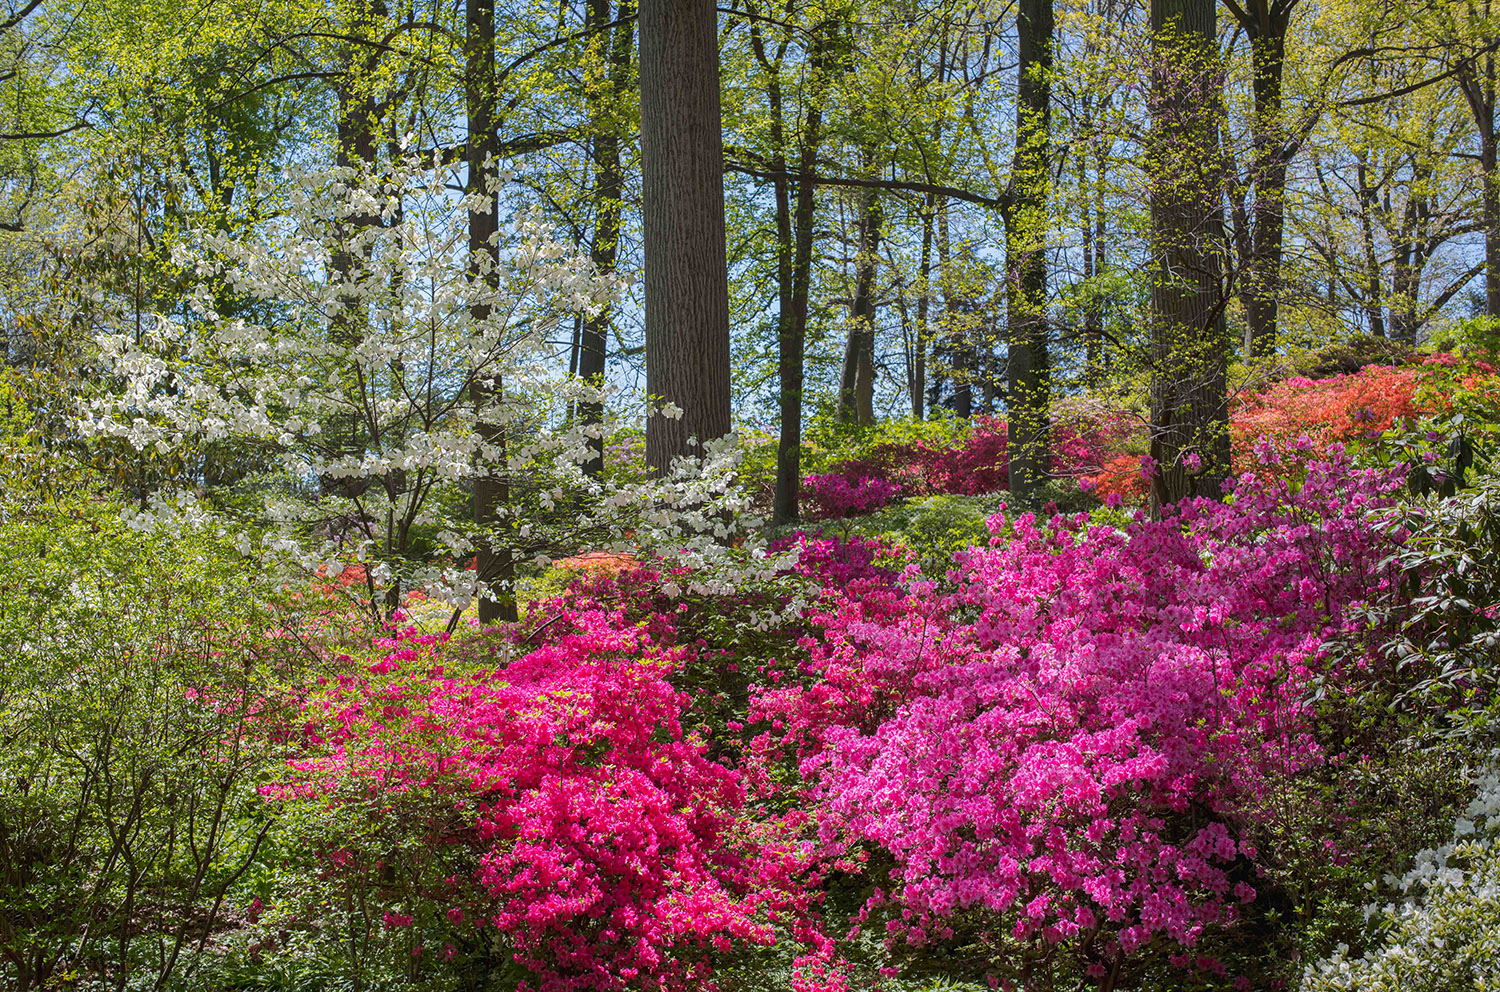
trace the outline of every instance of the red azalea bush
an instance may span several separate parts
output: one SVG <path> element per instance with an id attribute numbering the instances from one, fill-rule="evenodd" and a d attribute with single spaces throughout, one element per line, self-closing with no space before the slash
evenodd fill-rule
<path id="1" fill-rule="evenodd" d="M 854 482 L 863 479 L 882 480 L 897 483 L 906 494 L 920 496 L 945 493 L 976 494 L 997 491 L 1006 487 L 1008 477 L 1005 453 L 1006 423 L 993 417 L 974 417 L 969 432 L 949 445 L 923 440 L 877 443 L 863 456 L 834 464 L 830 473 Z"/>
<path id="2" fill-rule="evenodd" d="M 1279 477 L 1251 473 L 1237 480 L 1233 503 L 1191 502 L 1160 522 L 1140 517 L 1124 531 L 1088 525 L 1085 517 L 993 519 L 993 545 L 960 555 L 957 592 L 939 598 L 931 585 L 855 584 L 847 594 L 836 589 L 814 621 L 820 636 L 805 642 L 811 660 L 775 674 L 755 697 L 754 713 L 769 729 L 755 744 L 764 761 L 795 760 L 805 775 L 824 843 L 876 846 L 892 859 L 887 897 L 877 890 L 866 911 L 885 913 L 891 938 L 918 945 L 951 937 L 957 919 L 980 914 L 988 961 L 1039 957 L 1060 943 L 1095 976 L 1160 938 L 1194 949 L 1208 928 L 1231 921 L 1256 895 L 1256 848 L 1246 840 L 1245 819 L 1273 777 L 1292 775 L 1324 760 L 1311 732 L 1308 688 L 1320 676 L 1347 683 L 1359 673 L 1324 654 L 1328 638 L 1351 632 L 1356 603 L 1382 594 L 1395 579 L 1379 567 L 1395 535 L 1383 534 L 1373 518 L 1392 503 L 1400 473 L 1355 470 L 1341 448 L 1320 459 L 1265 443 L 1255 457 Z M 1279 480 L 1295 461 L 1298 485 Z"/>
<path id="3" fill-rule="evenodd" d="M 451 936 L 445 952 L 499 938 L 528 977 L 521 987 L 554 990 L 695 987 L 709 973 L 708 953 L 771 940 L 767 906 L 785 893 L 786 860 L 774 845 L 748 844 L 742 822 L 745 794 L 737 774 L 708 758 L 704 744 L 684 733 L 680 718 L 687 700 L 667 679 L 684 652 L 660 646 L 645 627 L 624 621 L 624 612 L 584 608 L 524 637 L 544 641 L 502 668 L 460 677 L 445 671 L 446 639 L 406 629 L 381 642 L 385 655 L 366 670 L 341 675 L 308 710 L 305 735 L 309 750 L 291 778 L 266 791 L 274 797 L 344 810 L 358 838 L 371 830 L 409 836 L 424 858 L 409 859 L 378 909 L 387 930 L 432 920 Z M 327 873 L 365 891 L 389 866 L 338 833 L 325 839 Z M 369 850 L 403 846 L 390 837 Z"/>
<path id="4" fill-rule="evenodd" d="M 1144 500 L 1149 491 L 1149 470 L 1141 455 L 1131 454 L 1120 454 L 1108 458 L 1097 473 L 1080 479 L 1079 484 L 1104 500 L 1116 499 L 1127 502 L 1136 503 Z"/>
<path id="5" fill-rule="evenodd" d="M 810 475 L 804 481 L 804 486 L 813 504 L 815 519 L 841 519 L 870 513 L 886 505 L 901 492 L 902 486 L 888 479 L 865 476 L 850 478 L 847 474 L 832 473 Z"/>
<path id="6" fill-rule="evenodd" d="M 1008 487 L 1008 429 L 1004 420 L 982 415 L 974 418 L 969 432 L 948 444 L 922 440 L 876 444 L 860 457 L 836 463 L 828 474 L 808 477 L 807 486 L 819 502 L 822 516 L 843 517 L 872 511 L 899 492 L 920 496 L 943 494 L 977 495 L 1002 491 Z M 1061 403 L 1051 428 L 1051 472 L 1059 477 L 1078 478 L 1096 474 L 1112 452 L 1138 433 L 1138 425 L 1126 411 L 1095 400 L 1084 399 Z M 876 483 L 899 485 L 898 490 L 876 492 Z"/>
<path id="7" fill-rule="evenodd" d="M 1315 380 L 1299 377 L 1287 379 L 1241 401 L 1231 413 L 1231 434 L 1236 470 L 1248 470 L 1253 463 L 1253 446 L 1262 436 L 1285 442 L 1305 435 L 1320 447 L 1331 443 L 1357 441 L 1377 437 L 1400 421 L 1412 418 L 1422 411 L 1413 400 L 1422 379 L 1418 367 L 1369 366 L 1358 372 Z"/>

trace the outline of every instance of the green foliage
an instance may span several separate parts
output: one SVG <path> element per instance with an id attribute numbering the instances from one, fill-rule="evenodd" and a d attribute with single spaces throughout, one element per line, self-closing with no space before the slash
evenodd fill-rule
<path id="1" fill-rule="evenodd" d="M 804 427 L 801 463 L 802 477 L 828 472 L 840 463 L 868 458 L 882 445 L 912 445 L 923 443 L 936 448 L 950 446 L 971 433 L 973 426 L 970 421 L 950 416 L 937 416 L 924 420 L 897 418 L 881 420 L 872 425 L 862 425 L 838 420 L 831 408 L 823 408 Z M 747 456 L 741 470 L 741 479 L 750 491 L 764 493 L 768 501 L 775 483 L 777 440 L 774 435 L 748 438 Z"/>
<path id="2" fill-rule="evenodd" d="M 1414 348 L 1406 343 L 1387 338 L 1368 335 L 1357 335 L 1348 339 L 1330 344 L 1317 351 L 1297 365 L 1298 373 L 1314 379 L 1358 372 L 1369 365 L 1399 365 L 1409 363 L 1416 357 Z"/>
<path id="3" fill-rule="evenodd" d="M 1412 740 L 1383 741 L 1378 748 L 1379 728 L 1391 729 L 1391 721 L 1372 712 L 1375 723 L 1344 724 L 1348 737 L 1337 742 L 1338 747 L 1362 743 L 1369 753 L 1340 756 L 1315 775 L 1287 776 L 1250 819 L 1259 827 L 1251 839 L 1262 855 L 1263 871 L 1256 885 L 1264 891 L 1248 929 L 1276 942 L 1278 950 L 1267 959 L 1265 945 L 1251 947 L 1247 967 L 1271 979 L 1288 962 L 1331 953 L 1339 944 L 1358 944 L 1365 932 L 1365 911 L 1371 883 L 1398 869 L 1404 853 L 1440 842 L 1471 793 L 1462 754 L 1455 751 L 1434 752 L 1417 747 Z M 1325 707 L 1324 718 L 1337 727 L 1350 714 Z"/>
<path id="4" fill-rule="evenodd" d="M 144 536 L 124 528 L 109 504 L 74 501 L 17 511 L 0 524 L 0 811 L 0 975 L 9 986 L 23 989 L 90 977 L 153 984 L 191 978 L 236 910 L 225 898 L 259 856 L 271 819 L 255 789 L 276 757 L 263 732 L 274 723 L 285 680 L 297 677 L 300 648 L 294 640 L 266 638 L 273 623 L 253 574 L 211 533 L 177 540 Z"/>
<path id="5" fill-rule="evenodd" d="M 1477 316 L 1456 322 L 1444 328 L 1430 343 L 1433 350 L 1453 352 L 1469 359 L 1481 360 L 1493 363 L 1500 359 L 1500 319 L 1483 316 Z"/>
<path id="6" fill-rule="evenodd" d="M 987 518 L 999 511 L 1003 495 L 976 496 L 941 494 L 896 503 L 867 516 L 851 520 L 851 533 L 869 537 L 876 537 L 905 548 L 919 564 L 924 574 L 930 577 L 942 577 L 953 565 L 953 555 L 970 546 L 987 542 L 990 536 L 986 524 Z"/>
<path id="7" fill-rule="evenodd" d="M 1495 988 L 1500 982 L 1500 842 L 1500 784 L 1492 771 L 1479 777 L 1478 793 L 1454 825 L 1449 842 L 1420 851 L 1411 870 L 1401 877 L 1388 876 L 1380 886 L 1370 885 L 1370 896 L 1385 902 L 1370 902 L 1365 912 L 1372 920 L 1377 938 L 1358 956 L 1344 943 L 1306 969 L 1301 987 L 1307 992 L 1397 992 L 1415 987 L 1436 992 L 1462 992 Z"/>
<path id="8" fill-rule="evenodd" d="M 1412 501 L 1401 523 L 1412 534 L 1394 557 L 1410 582 L 1411 605 L 1397 636 L 1385 648 L 1391 662 L 1406 677 L 1395 704 L 1417 708 L 1429 718 L 1426 731 L 1444 737 L 1495 737 L 1499 715 L 1496 691 L 1500 673 L 1500 517 L 1500 477 L 1489 475 L 1479 478 L 1472 489 L 1449 498 L 1430 496 Z"/>

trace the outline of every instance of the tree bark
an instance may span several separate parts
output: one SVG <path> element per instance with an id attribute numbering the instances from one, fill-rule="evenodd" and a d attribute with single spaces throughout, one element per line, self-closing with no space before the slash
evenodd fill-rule
<path id="1" fill-rule="evenodd" d="M 1019 55 L 1016 140 L 1010 181 L 1002 214 L 1007 233 L 1008 409 L 1009 491 L 1018 498 L 1029 496 L 1045 479 L 1049 470 L 1051 373 L 1048 348 L 1046 244 L 1047 222 L 1047 183 L 1049 171 L 1050 81 L 1054 24 L 1052 0 L 1019 0 L 1017 27 Z"/>
<path id="2" fill-rule="evenodd" d="M 780 432 L 778 440 L 776 489 L 773 498 L 773 523 L 788 523 L 799 519 L 803 399 L 804 395 L 804 359 L 814 237 L 816 178 L 816 159 L 822 136 L 821 87 L 809 86 L 803 129 L 799 141 L 795 206 L 782 225 L 781 216 L 791 208 L 785 187 L 778 187 L 778 236 L 782 249 L 778 270 L 782 307 L 778 317 L 778 355 Z M 828 26 L 823 24 L 816 33 L 809 56 L 809 71 L 815 76 L 824 69 Z M 784 133 L 777 142 L 778 151 L 784 145 Z M 776 103 L 780 107 L 779 88 Z"/>
<path id="3" fill-rule="evenodd" d="M 1500 137 L 1496 133 L 1496 65 L 1494 55 L 1490 53 L 1476 64 L 1470 61 L 1455 75 L 1468 103 L 1476 126 L 1480 155 L 1480 169 L 1482 185 L 1482 212 L 1485 237 L 1485 285 L 1486 317 L 1500 317 Z"/>
<path id="4" fill-rule="evenodd" d="M 1376 252 L 1372 212 L 1376 209 L 1375 191 L 1369 182 L 1367 161 L 1362 154 L 1356 154 L 1356 173 L 1359 186 L 1358 191 L 1359 217 L 1365 274 L 1366 298 L 1364 302 L 1370 335 L 1382 338 L 1386 336 L 1381 284 L 1381 266 Z"/>
<path id="5" fill-rule="evenodd" d="M 1297 146 L 1289 140 L 1284 116 L 1283 93 L 1286 36 L 1292 12 L 1300 0 L 1250 0 L 1242 6 L 1228 5 L 1250 40 L 1252 68 L 1252 155 L 1250 186 L 1254 192 L 1254 206 L 1250 216 L 1251 228 L 1245 241 L 1249 252 L 1241 259 L 1240 298 L 1246 314 L 1245 349 L 1250 356 L 1270 355 L 1276 345 L 1284 240 L 1287 174 L 1289 161 Z"/>
<path id="6" fill-rule="evenodd" d="M 883 217 L 877 196 L 869 190 L 863 198 L 857 227 L 858 253 L 856 264 L 856 281 L 840 386 L 838 414 L 840 420 L 863 425 L 873 424 L 875 284 L 878 271 L 878 248 Z"/>
<path id="7" fill-rule="evenodd" d="M 647 422 L 646 458 L 657 472 L 665 472 L 675 457 L 700 453 L 689 444 L 692 437 L 701 444 L 730 432 L 730 349 L 717 22 L 716 7 L 701 0 L 643 0 L 639 7 L 647 390 L 653 400 L 673 404 L 684 412 L 678 419 L 652 415 Z"/>
<path id="8" fill-rule="evenodd" d="M 594 232 L 590 250 L 592 263 L 601 274 L 611 274 L 616 270 L 623 204 L 624 177 L 621 169 L 620 126 L 603 104 L 603 98 L 595 95 L 591 109 L 593 163 L 596 172 Z M 612 316 L 607 306 L 585 318 L 579 338 L 578 377 L 598 390 L 604 387 L 607 340 Z M 633 25 L 628 19 L 633 9 L 632 0 L 621 0 L 614 35 L 609 42 L 608 57 L 609 97 L 615 97 L 627 83 L 632 49 Z M 589 27 L 597 31 L 610 21 L 610 0 L 589 0 L 587 16 Z M 599 428 L 603 421 L 603 401 L 590 400 L 580 404 L 580 419 L 586 427 Z M 602 435 L 588 441 L 594 456 L 583 466 L 586 474 L 597 477 L 604 468 L 604 440 Z"/>
<path id="9" fill-rule="evenodd" d="M 1215 0 L 1151 0 L 1153 39 L 1150 96 L 1151 249 L 1154 256 L 1150 454 L 1155 463 L 1150 500 L 1154 511 L 1190 496 L 1220 497 L 1231 467 L 1226 386 L 1228 349 L 1223 278 L 1225 246 L 1218 125 L 1222 103 L 1222 81 L 1216 44 Z"/>
<path id="10" fill-rule="evenodd" d="M 929 337 L 929 316 L 931 301 L 931 260 L 933 237 L 933 215 L 934 197 L 928 194 L 922 214 L 922 237 L 919 262 L 920 294 L 916 303 L 916 316 L 913 346 L 911 396 L 912 417 L 917 421 L 925 418 L 924 404 L 926 387 L 927 353 Z"/>
<path id="11" fill-rule="evenodd" d="M 468 118 L 467 153 L 467 195 L 483 198 L 483 205 L 470 208 L 467 219 L 470 279 L 485 279 L 492 286 L 498 286 L 498 202 L 491 182 L 495 172 L 493 157 L 497 141 L 495 116 L 496 76 L 494 0 L 468 0 L 465 10 L 464 73 L 466 113 Z M 491 406 L 501 387 L 498 381 L 492 386 L 475 376 L 470 385 L 470 398 L 476 410 L 476 428 L 482 444 L 492 449 L 490 458 L 480 457 L 480 469 L 473 482 L 473 514 L 481 533 L 476 550 L 476 578 L 492 587 L 492 595 L 479 598 L 478 615 L 481 624 L 516 621 L 517 611 L 514 588 L 515 564 L 511 544 L 495 533 L 510 524 L 497 519 L 499 510 L 509 503 L 509 483 L 503 475 L 490 473 L 487 466 L 504 462 L 505 439 L 501 428 L 485 419 L 485 409 Z M 482 302 L 471 306 L 471 317 L 477 324 L 490 318 L 490 307 Z"/>

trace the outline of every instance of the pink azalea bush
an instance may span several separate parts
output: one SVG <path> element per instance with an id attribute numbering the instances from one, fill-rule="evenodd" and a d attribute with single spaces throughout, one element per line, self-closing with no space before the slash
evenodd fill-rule
<path id="1" fill-rule="evenodd" d="M 992 542 L 960 555 L 951 594 L 909 575 L 906 586 L 865 579 L 829 594 L 804 645 L 807 659 L 775 668 L 757 692 L 752 712 L 765 729 L 754 746 L 767 768 L 791 760 L 803 775 L 822 844 L 883 849 L 893 865 L 865 912 L 885 918 L 890 942 L 917 946 L 951 937 L 956 919 L 980 914 L 982 939 L 998 960 L 1028 944 L 1034 953 L 1065 942 L 1093 975 L 1161 940 L 1183 949 L 1183 966 L 1214 968 L 1190 954 L 1210 928 L 1229 923 L 1257 896 L 1256 851 L 1245 822 L 1270 782 L 1319 765 L 1325 757 L 1312 732 L 1309 689 L 1317 678 L 1348 686 L 1359 675 L 1357 662 L 1335 661 L 1324 648 L 1332 636 L 1354 636 L 1356 606 L 1389 588 L 1394 578 L 1379 566 L 1396 534 L 1382 533 L 1374 518 L 1392 503 L 1400 473 L 1356 470 L 1341 448 L 1319 456 L 1264 443 L 1256 456 L 1275 476 L 1247 472 L 1235 485 L 1232 503 L 1192 502 L 1154 523 L 1141 517 L 1124 530 L 1089 525 L 1086 517 L 991 519 Z"/>
<path id="2" fill-rule="evenodd" d="M 1270 873 L 1261 819 L 1278 784 L 1315 773 L 1331 760 L 1310 702 L 1314 685 L 1337 697 L 1369 678 L 1373 654 L 1328 648 L 1367 637 L 1361 605 L 1392 593 L 1395 576 L 1381 565 L 1404 533 L 1380 523 L 1403 479 L 1398 471 L 1357 470 L 1345 450 L 1262 441 L 1226 503 L 1191 501 L 1155 522 L 1140 514 L 1117 530 L 1078 516 L 993 516 L 988 543 L 960 553 L 944 585 L 930 580 L 879 541 L 797 533 L 772 547 L 801 551 L 793 572 L 816 591 L 809 612 L 757 633 L 742 618 L 779 600 L 781 586 L 710 598 L 662 591 L 685 577 L 643 561 L 580 573 L 563 595 L 533 605 L 520 625 L 449 640 L 404 629 L 381 641 L 380 654 L 323 684 L 306 706 L 303 756 L 269 793 L 276 801 L 328 810 L 336 828 L 315 836 L 325 882 L 340 893 L 375 892 L 371 926 L 416 963 L 502 953 L 522 988 L 555 990 L 703 988 L 755 947 L 792 945 L 790 985 L 811 992 L 870 986 L 867 925 L 883 936 L 887 964 L 936 945 L 971 947 L 997 983 L 1019 978 L 1006 962 L 1045 958 L 1072 962 L 1077 980 L 1114 974 L 1124 961 L 1158 960 L 1197 972 L 1222 972 L 1212 945 L 1246 914 L 1262 912 Z"/>
<path id="3" fill-rule="evenodd" d="M 770 543 L 768 551 L 774 554 L 796 547 L 800 553 L 794 569 L 796 573 L 827 588 L 848 589 L 858 582 L 884 584 L 895 578 L 896 573 L 889 568 L 875 563 L 878 558 L 895 552 L 877 539 L 855 536 L 844 539 L 823 537 L 820 533 L 811 535 L 803 531 L 798 532 Z"/>

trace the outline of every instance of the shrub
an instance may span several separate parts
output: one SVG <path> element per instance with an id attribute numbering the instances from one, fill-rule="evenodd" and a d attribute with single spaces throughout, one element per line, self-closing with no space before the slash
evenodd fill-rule
<path id="1" fill-rule="evenodd" d="M 1343 341 L 1329 344 L 1310 357 L 1299 370 L 1306 377 L 1316 379 L 1357 373 L 1370 366 L 1397 366 L 1411 363 L 1416 357 L 1415 350 L 1409 345 L 1393 339 L 1368 335 L 1358 335 Z"/>
<path id="2" fill-rule="evenodd" d="M 1356 957 L 1343 945 L 1330 956 L 1306 967 L 1301 987 L 1306 992 L 1400 992 L 1413 987 L 1439 992 L 1460 992 L 1495 987 L 1500 981 L 1500 777 L 1492 770 L 1479 778 L 1477 795 L 1456 825 L 1450 843 L 1418 853 L 1411 871 L 1386 881 L 1395 900 L 1366 908 L 1380 939 L 1368 951 Z"/>
<path id="3" fill-rule="evenodd" d="M 1285 442 L 1305 436 L 1318 448 L 1337 442 L 1352 442 L 1373 440 L 1399 422 L 1415 417 L 1420 410 L 1414 400 L 1420 379 L 1418 368 L 1369 367 L 1357 373 L 1315 380 L 1302 377 L 1293 377 L 1245 399 L 1234 409 L 1230 424 L 1235 468 L 1241 472 L 1252 467 L 1254 446 L 1262 436 Z"/>
<path id="4" fill-rule="evenodd" d="M 798 860 L 777 846 L 773 829 L 756 837 L 742 817 L 745 795 L 738 775 L 709 758 L 707 744 L 683 731 L 687 697 L 668 681 L 692 650 L 667 647 L 651 634 L 675 635 L 669 616 L 641 625 L 626 620 L 625 606 L 604 610 L 585 599 L 534 623 L 516 637 L 522 654 L 507 662 L 502 649 L 489 668 L 466 666 L 445 636 L 403 629 L 382 641 L 383 657 L 331 680 L 307 708 L 307 756 L 293 763 L 294 774 L 267 792 L 289 807 L 319 861 L 323 882 L 293 912 L 315 926 L 319 905 L 365 904 L 337 921 L 376 960 L 360 964 L 414 977 L 441 965 L 411 963 L 414 955 L 474 964 L 540 990 L 695 988 L 710 973 L 712 956 L 772 939 L 769 910 L 788 904 L 783 874 Z M 617 590 L 626 604 L 659 594 L 627 573 L 590 580 Z"/>
<path id="5" fill-rule="evenodd" d="M 829 518 L 838 519 L 867 514 L 887 504 L 901 493 L 902 486 L 887 479 L 865 476 L 852 480 L 845 474 L 809 475 L 804 481 L 804 487 L 813 504 L 816 518 Z"/>
<path id="6" fill-rule="evenodd" d="M 0 795 L 0 982 L 11 988 L 55 988 L 64 982 L 147 983 L 159 987 L 193 978 L 239 915 L 229 900 L 245 873 L 263 856 L 272 818 L 254 788 L 283 752 L 267 732 L 282 725 L 288 686 L 300 674 L 302 649 L 292 636 L 267 636 L 276 616 L 260 604 L 270 591 L 211 532 L 170 539 L 129 531 L 108 503 L 41 503 L 0 523 Z"/>
<path id="7" fill-rule="evenodd" d="M 1102 974 L 1162 940 L 1180 949 L 1182 967 L 1212 969 L 1195 952 L 1207 933 L 1234 920 L 1256 896 L 1255 851 L 1240 820 L 1270 775 L 1291 775 L 1321 762 L 1306 695 L 1315 677 L 1348 675 L 1323 649 L 1326 638 L 1353 621 L 1353 605 L 1389 587 L 1393 577 L 1379 568 L 1387 541 L 1370 516 L 1391 503 L 1400 474 L 1356 470 L 1337 448 L 1324 458 L 1294 457 L 1304 465 L 1295 485 L 1257 474 L 1240 479 L 1233 504 L 1191 502 L 1163 521 L 1136 520 L 1125 530 L 1087 526 L 1082 515 L 1039 526 L 1031 516 L 990 522 L 998 539 L 961 555 L 958 591 L 939 598 L 928 583 L 838 597 L 814 618 L 822 633 L 799 677 L 760 689 L 754 711 L 771 729 L 757 744 L 766 761 L 795 757 L 821 810 L 820 837 L 884 851 L 890 870 L 866 908 L 905 946 L 972 944 L 1006 980 L 1022 978 L 1006 961 L 1076 961 L 1086 975 Z M 1268 443 L 1259 454 L 1268 464 L 1285 454 Z"/>

